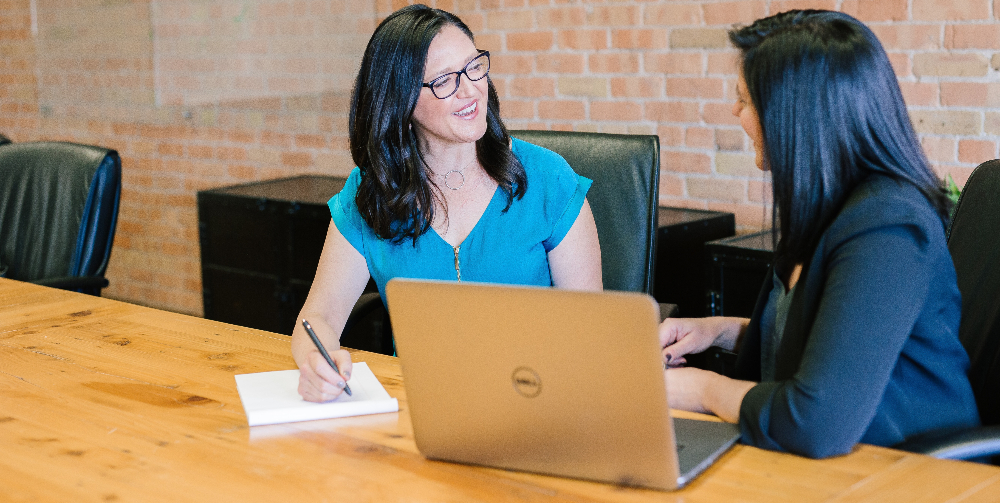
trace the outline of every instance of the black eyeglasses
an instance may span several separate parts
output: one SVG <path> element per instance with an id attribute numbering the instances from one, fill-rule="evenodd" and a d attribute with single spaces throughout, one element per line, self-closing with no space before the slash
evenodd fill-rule
<path id="1" fill-rule="evenodd" d="M 430 88 L 435 97 L 439 99 L 445 99 L 457 92 L 460 84 L 461 75 L 464 74 L 469 81 L 477 81 L 487 76 L 490 68 L 489 51 L 480 51 L 479 55 L 469 63 L 460 71 L 448 73 L 440 76 L 427 83 L 422 83 L 422 86 Z"/>

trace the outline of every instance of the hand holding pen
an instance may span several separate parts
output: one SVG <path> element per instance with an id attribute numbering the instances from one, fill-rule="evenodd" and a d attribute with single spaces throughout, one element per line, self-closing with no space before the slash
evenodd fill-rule
<path id="1" fill-rule="evenodd" d="M 339 395 L 341 389 L 349 395 L 353 394 L 346 382 L 350 377 L 350 361 L 344 359 L 349 357 L 345 351 L 336 351 L 339 360 L 344 363 L 340 367 L 346 366 L 345 372 L 341 372 L 340 368 L 326 349 L 307 320 L 302 319 L 302 325 L 314 345 L 320 354 L 309 358 L 309 363 L 300 362 L 300 370 L 302 374 L 300 381 L 299 391 L 303 398 L 309 401 L 328 401 Z M 335 371 L 336 375 L 330 374 L 329 369 Z M 324 361 L 329 367 L 325 370 L 326 365 L 320 362 Z M 322 360 L 317 357 L 322 355 Z M 342 381 L 336 377 L 342 377 Z"/>

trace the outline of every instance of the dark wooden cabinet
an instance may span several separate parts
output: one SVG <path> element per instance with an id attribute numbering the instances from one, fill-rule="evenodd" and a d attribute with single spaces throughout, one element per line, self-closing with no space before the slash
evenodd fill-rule
<path id="1" fill-rule="evenodd" d="M 658 302 L 677 304 L 679 317 L 700 317 L 706 315 L 707 297 L 707 274 L 704 243 L 735 235 L 735 217 L 733 213 L 670 207 L 659 207 L 655 268 L 654 295 Z"/>
<path id="2" fill-rule="evenodd" d="M 326 202 L 343 188 L 346 179 L 336 177 L 314 176 L 294 177 L 201 191 L 197 194 L 205 318 L 281 333 L 290 334 L 313 279 L 331 218 Z"/>
<path id="3" fill-rule="evenodd" d="M 756 233 L 713 241 L 706 243 L 705 247 L 708 258 L 709 280 L 709 315 L 747 317 L 751 317 L 760 290 L 773 259 L 772 235 L 770 229 Z"/>

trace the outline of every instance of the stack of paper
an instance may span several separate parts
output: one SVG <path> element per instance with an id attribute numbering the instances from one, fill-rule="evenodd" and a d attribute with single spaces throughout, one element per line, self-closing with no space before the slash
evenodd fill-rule
<path id="1" fill-rule="evenodd" d="M 298 393 L 299 370 L 291 370 L 235 375 L 237 387 L 250 426 L 323 419 L 381 413 L 398 412 L 398 401 L 390 396 L 365 363 L 359 362 L 353 364 L 352 376 L 348 383 L 353 391 L 353 396 L 342 394 L 334 400 L 326 403 L 305 402 Z"/>

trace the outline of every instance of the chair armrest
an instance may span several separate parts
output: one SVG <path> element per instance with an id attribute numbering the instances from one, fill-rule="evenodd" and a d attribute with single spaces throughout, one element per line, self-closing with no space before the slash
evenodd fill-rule
<path id="1" fill-rule="evenodd" d="M 45 278 L 32 281 L 30 283 L 67 290 L 76 290 L 85 288 L 98 290 L 106 287 L 110 284 L 104 276 L 86 276 L 84 277 L 69 277 Z"/>
<path id="2" fill-rule="evenodd" d="M 968 429 L 948 430 L 932 432 L 915 437 L 893 447 L 894 448 L 911 452 L 929 455 L 937 458 L 946 459 L 971 460 L 977 458 L 1000 455 L 1000 425 L 995 425 Z"/>

